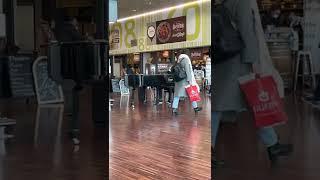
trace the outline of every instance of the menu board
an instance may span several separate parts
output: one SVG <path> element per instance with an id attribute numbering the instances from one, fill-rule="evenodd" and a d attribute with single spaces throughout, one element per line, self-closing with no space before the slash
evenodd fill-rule
<path id="1" fill-rule="evenodd" d="M 112 91 L 116 93 L 119 93 L 120 91 L 119 80 L 117 79 L 113 79 L 111 80 L 112 82 Z"/>
<path id="2" fill-rule="evenodd" d="M 48 61 L 47 57 L 40 57 L 34 62 L 33 67 L 33 71 L 35 87 L 37 96 L 38 104 L 42 104 L 59 103 L 64 102 L 63 90 L 62 89 L 61 85 L 58 84 L 49 77 L 48 68 Z"/>
<path id="3" fill-rule="evenodd" d="M 130 90 L 129 89 L 125 84 L 125 82 L 123 78 L 122 81 L 121 79 L 119 83 L 121 94 L 122 95 L 129 95 L 130 94 Z"/>
<path id="4" fill-rule="evenodd" d="M 41 105 L 37 107 L 36 119 L 35 123 L 34 134 L 34 145 L 36 146 L 39 144 L 49 141 L 51 144 L 58 145 L 58 147 L 54 146 L 53 150 L 55 151 L 59 146 L 60 140 L 61 142 L 62 129 L 61 127 L 63 122 L 64 106 L 63 104 L 54 104 L 50 105 Z"/>
<path id="5" fill-rule="evenodd" d="M 34 96 L 34 89 L 33 82 L 32 67 L 33 59 L 30 57 L 15 57 L 11 56 L 10 58 L 9 56 L 9 75 L 10 79 L 11 93 L 13 97 L 29 97 Z"/>

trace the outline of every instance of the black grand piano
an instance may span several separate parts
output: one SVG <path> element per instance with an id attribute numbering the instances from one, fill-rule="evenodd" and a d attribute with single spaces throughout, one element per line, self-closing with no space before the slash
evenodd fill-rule
<path id="1" fill-rule="evenodd" d="M 108 108 L 107 91 L 109 81 L 107 75 L 107 63 L 105 60 L 104 55 L 105 54 L 107 42 L 102 40 L 100 41 L 86 41 L 53 43 L 49 45 L 49 53 L 48 57 L 49 61 L 49 74 L 51 78 L 60 84 L 66 79 L 72 80 L 77 84 L 72 88 L 73 95 L 72 99 L 73 103 L 72 111 L 71 132 L 73 136 L 77 136 L 79 129 L 79 93 L 84 85 L 92 87 L 91 103 L 92 117 L 96 126 L 105 126 L 108 115 L 107 108 Z"/>
<path id="2" fill-rule="evenodd" d="M 169 74 L 160 74 L 148 75 L 141 74 L 137 75 L 126 75 L 125 82 L 127 86 L 132 88 L 131 99 L 131 104 L 133 107 L 134 103 L 134 97 L 135 97 L 134 93 L 136 89 L 139 89 L 140 93 L 139 94 L 139 100 L 142 101 L 146 102 L 146 88 L 149 87 L 153 88 L 155 91 L 155 95 L 154 104 L 157 105 L 161 101 L 162 97 L 162 90 L 163 90 L 169 93 L 168 103 L 171 104 L 173 92 L 174 90 L 174 84 L 173 75 Z"/>

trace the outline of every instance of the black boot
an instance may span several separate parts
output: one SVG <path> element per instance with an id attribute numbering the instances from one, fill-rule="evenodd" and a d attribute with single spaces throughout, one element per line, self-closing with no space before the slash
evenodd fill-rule
<path id="1" fill-rule="evenodd" d="M 217 160 L 215 157 L 215 153 L 212 147 L 211 148 L 211 164 L 214 169 L 218 168 L 223 167 L 225 163 L 223 162 L 225 161 Z"/>
<path id="2" fill-rule="evenodd" d="M 202 111 L 203 108 L 201 107 L 196 107 L 198 108 L 194 108 L 194 110 L 196 114 L 201 111 Z"/>
<path id="3" fill-rule="evenodd" d="M 215 169 L 223 167 L 225 163 L 223 162 L 225 161 L 215 159 L 214 157 L 210 158 L 212 159 L 211 163 L 213 168 Z"/>
<path id="4" fill-rule="evenodd" d="M 293 145 L 291 144 L 280 144 L 278 143 L 268 148 L 269 161 L 270 160 L 272 162 L 276 162 L 279 157 L 285 157 L 290 155 L 293 151 Z"/>

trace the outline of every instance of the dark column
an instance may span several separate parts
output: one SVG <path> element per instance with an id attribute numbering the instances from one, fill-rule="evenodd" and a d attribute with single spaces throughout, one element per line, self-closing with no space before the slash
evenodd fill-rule
<path id="1" fill-rule="evenodd" d="M 15 44 L 15 39 L 14 28 L 15 20 L 14 22 L 15 16 L 14 10 L 15 11 L 16 0 L 4 0 L 3 3 L 4 12 L 6 15 L 6 32 L 8 44 Z"/>
<path id="2" fill-rule="evenodd" d="M 146 87 L 140 87 L 139 90 L 139 101 L 141 102 L 145 102 L 146 100 L 146 93 L 145 95 L 146 91 Z M 143 57 L 143 53 L 141 53 L 139 54 L 140 58 L 139 56 L 140 62 L 139 66 L 140 70 L 140 73 L 143 74 L 144 74 L 144 68 L 143 64 L 144 66 Z"/>
<path id="3" fill-rule="evenodd" d="M 40 29 L 42 14 L 42 0 L 34 0 L 34 43 L 34 51 L 35 55 L 38 55 L 40 52 L 40 44 L 41 40 L 40 31 L 41 33 Z"/>
<path id="4" fill-rule="evenodd" d="M 108 5 L 105 5 L 105 3 L 107 4 L 108 1 L 102 0 L 96 0 L 96 38 L 99 39 L 104 39 L 105 37 L 105 33 L 106 27 L 105 29 L 107 19 L 104 18 L 106 18 L 105 7 Z"/>
<path id="5" fill-rule="evenodd" d="M 109 85 L 109 76 L 108 55 L 108 47 L 105 45 L 100 45 L 100 57 L 96 60 L 100 60 L 101 64 L 101 68 L 102 76 L 100 80 L 96 81 L 91 85 L 93 85 L 92 90 L 92 117 L 94 121 L 96 126 L 104 126 L 104 128 L 107 124 L 109 105 L 109 95 L 108 91 Z M 96 39 L 102 40 L 106 40 L 108 36 L 106 25 L 108 24 L 108 13 L 106 13 L 108 6 L 108 1 L 104 0 L 96 0 Z"/>
<path id="6" fill-rule="evenodd" d="M 111 76 L 114 77 L 114 67 L 113 66 L 115 62 L 115 56 L 110 56 L 112 57 L 108 57 L 110 58 L 111 68 Z M 108 65 L 109 65 L 109 64 L 108 63 Z M 109 66 L 108 67 L 109 69 Z M 108 70 L 108 72 L 109 72 L 109 71 Z"/>

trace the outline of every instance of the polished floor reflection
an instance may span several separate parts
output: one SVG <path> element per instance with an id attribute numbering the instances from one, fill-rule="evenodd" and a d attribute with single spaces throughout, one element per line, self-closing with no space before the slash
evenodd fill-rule
<path id="1" fill-rule="evenodd" d="M 0 155 L 0 180 L 36 180 L 40 179 L 51 180 L 101 180 L 106 178 L 105 164 L 106 160 L 105 129 L 95 129 L 91 117 L 91 112 L 88 111 L 90 102 L 89 97 L 83 96 L 81 106 L 81 117 L 80 140 L 81 142 L 79 146 L 74 146 L 68 134 L 70 117 L 62 115 L 64 107 L 60 105 L 40 106 L 38 107 L 35 103 L 27 104 L 23 101 L 17 100 L 1 100 L 0 105 L 0 112 L 5 116 L 13 118 L 17 120 L 17 124 L 13 132 L 15 137 L 6 141 L 4 149 L 6 151 Z"/>
<path id="2" fill-rule="evenodd" d="M 185 180 L 189 179 L 206 180 L 210 179 L 211 174 L 210 147 L 210 114 L 211 106 L 208 98 L 204 98 L 202 105 L 205 109 L 196 116 L 189 104 L 188 100 L 181 101 L 181 115 L 176 117 L 172 115 L 171 111 L 166 104 L 155 106 L 150 101 L 146 104 L 136 102 L 135 109 L 130 108 L 128 102 L 128 97 L 113 96 L 114 100 L 112 108 L 109 130 L 109 179 L 114 180 L 135 180 L 139 179 L 150 180 Z"/>
<path id="3" fill-rule="evenodd" d="M 282 180 L 286 179 L 295 180 L 320 180 L 320 113 L 319 109 L 313 109 L 311 106 L 304 103 L 298 98 L 290 96 L 286 102 L 287 110 L 289 113 L 289 121 L 288 125 L 282 126 L 277 128 L 280 133 L 280 141 L 285 142 L 293 143 L 296 149 L 290 158 L 282 159 L 276 167 L 271 167 L 267 157 L 266 149 L 258 142 L 252 122 L 246 114 L 235 124 L 226 124 L 222 127 L 219 139 L 219 145 L 217 146 L 219 158 L 226 159 L 226 168 L 220 169 L 215 172 L 217 180 Z"/>

